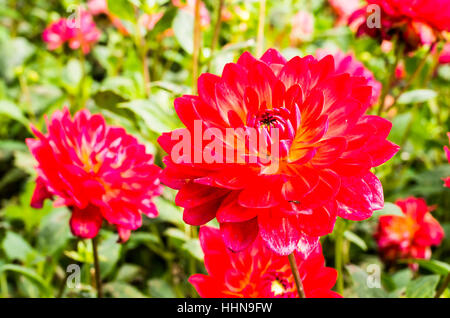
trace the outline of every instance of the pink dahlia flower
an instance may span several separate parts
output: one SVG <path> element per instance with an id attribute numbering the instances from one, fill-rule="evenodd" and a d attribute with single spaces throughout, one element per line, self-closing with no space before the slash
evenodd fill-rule
<path id="1" fill-rule="evenodd" d="M 337 26 L 338 25 L 343 25 L 347 24 L 349 17 L 356 11 L 360 8 L 361 8 L 361 1 L 359 0 L 329 0 L 328 2 L 334 10 L 338 16 Z"/>
<path id="2" fill-rule="evenodd" d="M 313 15 L 307 11 L 299 11 L 292 19 L 292 29 L 290 35 L 290 40 L 293 45 L 306 41 L 311 40 L 312 36 L 313 36 L 314 30 L 315 19 Z"/>
<path id="3" fill-rule="evenodd" d="M 68 27 L 68 23 L 67 19 L 61 19 L 55 22 L 54 22 L 47 27 L 44 31 L 42 35 L 43 41 L 47 43 L 48 50 L 55 50 L 59 48 L 67 42 L 72 35 Z"/>
<path id="4" fill-rule="evenodd" d="M 358 35 L 366 34 L 381 40 L 391 40 L 395 35 L 407 44 L 406 50 L 413 50 L 422 45 L 429 45 L 435 43 L 441 36 L 442 31 L 450 31 L 450 2 L 446 0 L 367 0 L 368 5 L 376 5 L 380 10 L 380 28 L 375 25 L 369 25 L 378 19 L 373 19 L 375 12 L 369 9 L 374 7 L 366 7 L 355 12 L 350 19 L 350 23 L 353 21 L 360 21 Z"/>
<path id="5" fill-rule="evenodd" d="M 70 224 L 73 235 L 84 238 L 92 238 L 97 235 L 104 220 L 117 228 L 121 242 L 127 241 L 132 230 L 139 228 L 142 223 L 141 212 L 153 219 L 159 214 L 152 200 L 153 196 L 161 195 L 162 187 L 159 182 L 160 168 L 154 165 L 152 155 L 146 153 L 144 145 L 139 144 L 135 137 L 127 134 L 123 128 L 107 126 L 102 115 L 91 115 L 88 110 L 79 111 L 72 119 L 67 108 L 62 111 L 56 111 L 47 122 L 47 131 L 45 135 L 32 126 L 33 132 L 38 139 L 26 139 L 27 145 L 38 163 L 36 167 L 37 174 L 36 187 L 31 204 L 35 208 L 41 208 L 45 199 L 54 198 L 54 206 L 66 206 L 72 209 Z"/>
<path id="6" fill-rule="evenodd" d="M 363 220 L 369 218 L 374 210 L 381 209 L 384 203 L 382 185 L 370 169 L 387 162 L 400 148 L 386 140 L 392 124 L 383 118 L 366 115 L 372 99 L 372 89 L 364 78 L 336 72 L 334 59 L 331 55 L 317 61 L 313 56 L 295 57 L 288 61 L 276 50 L 269 49 L 260 60 L 245 52 L 237 62 L 225 65 L 222 76 L 203 74 L 198 81 L 199 96 L 186 95 L 175 100 L 175 109 L 186 128 L 163 134 L 158 141 L 169 156 L 165 157 L 164 184 L 179 190 L 175 203 L 184 208 L 184 222 L 198 227 L 217 217 L 226 246 L 236 252 L 249 247 L 259 233 L 269 248 L 282 255 L 287 255 L 297 249 L 306 255 L 318 244 L 318 237 L 330 233 L 333 229 L 337 216 L 352 220 Z M 249 141 L 250 137 L 259 141 L 255 144 Z"/>
<path id="7" fill-rule="evenodd" d="M 49 50 L 54 50 L 60 47 L 65 43 L 68 42 L 70 48 L 74 50 L 81 49 L 84 54 L 88 54 L 95 43 L 99 40 L 101 33 L 94 22 L 91 14 L 84 10 L 80 10 L 80 16 L 72 20 L 63 18 L 53 23 L 45 29 L 42 36 L 45 43 L 47 43 Z"/>
<path id="8" fill-rule="evenodd" d="M 72 26 L 69 28 L 71 35 L 68 40 L 70 48 L 74 50 L 81 49 L 84 54 L 88 54 L 95 43 L 97 43 L 101 35 L 101 31 L 97 28 L 92 16 L 88 11 L 82 10 L 80 14 L 78 26 Z"/>
<path id="9" fill-rule="evenodd" d="M 378 81 L 370 70 L 365 67 L 363 63 L 357 60 L 353 53 L 346 54 L 338 50 L 333 55 L 335 63 L 335 68 L 336 72 L 342 74 L 347 73 L 353 76 L 366 78 L 368 86 L 372 87 L 372 96 L 371 103 L 372 105 L 376 104 L 380 96 L 382 88 L 382 84 Z M 316 54 L 317 58 L 321 59 L 328 55 L 327 51 L 323 50 L 318 50 Z"/>
<path id="10" fill-rule="evenodd" d="M 262 239 L 258 238 L 247 250 L 237 253 L 229 251 L 223 241 L 219 230 L 208 227 L 202 227 L 199 236 L 202 248 L 205 255 L 205 266 L 209 275 L 198 274 L 192 275 L 188 281 L 194 286 L 201 297 L 208 298 L 295 298 L 299 297 L 289 263 L 287 258 L 278 255 L 266 247 Z M 336 283 L 337 273 L 335 269 L 326 267 L 320 244 L 305 261 L 297 252 L 296 259 L 306 298 L 339 298 L 342 296 L 330 290 Z"/>

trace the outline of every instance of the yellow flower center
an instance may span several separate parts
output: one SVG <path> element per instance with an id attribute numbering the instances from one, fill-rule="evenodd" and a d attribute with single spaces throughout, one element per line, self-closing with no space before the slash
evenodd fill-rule
<path id="1" fill-rule="evenodd" d="M 272 280 L 271 289 L 272 293 L 276 296 L 281 295 L 286 292 L 285 288 L 281 282 L 277 279 L 273 281 Z"/>

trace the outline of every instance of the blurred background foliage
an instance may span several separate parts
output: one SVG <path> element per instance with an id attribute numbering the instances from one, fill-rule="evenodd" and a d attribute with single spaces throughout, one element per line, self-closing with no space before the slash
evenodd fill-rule
<path id="1" fill-rule="evenodd" d="M 31 136 L 30 124 L 43 129 L 46 116 L 68 104 L 72 112 L 85 106 L 93 112 L 101 112 L 110 124 L 123 126 L 147 146 L 160 166 L 163 153 L 155 140 L 162 133 L 182 126 L 173 109 L 173 100 L 182 94 L 191 93 L 194 79 L 192 69 L 194 17 L 191 13 L 180 9 L 168 0 L 114 0 L 114 10 L 130 33 L 126 36 L 114 27 L 105 16 L 94 17 L 102 33 L 100 41 L 86 57 L 67 48 L 50 52 L 42 40 L 42 31 L 54 20 L 71 15 L 74 6 L 85 5 L 85 1 L 27 0 L 0 0 L 0 297 L 94 297 L 91 245 L 72 236 L 68 227 L 69 211 L 65 208 L 53 208 L 49 201 L 42 210 L 34 210 L 29 205 L 34 185 L 34 162 L 23 140 Z M 426 47 L 405 59 L 406 74 L 413 74 L 427 55 L 422 72 L 386 115 L 394 123 L 390 139 L 403 147 L 389 163 L 375 170 L 384 184 L 386 203 L 413 195 L 425 198 L 429 205 L 436 205 L 435 217 L 442 223 L 448 239 L 450 235 L 450 190 L 443 187 L 442 178 L 450 175 L 450 166 L 446 160 L 443 148 L 448 142 L 446 132 L 450 131 L 450 66 L 437 66 L 435 56 L 427 54 Z M 156 201 L 161 216 L 152 220 L 145 217 L 143 227 L 131 235 L 130 241 L 122 245 L 116 244 L 117 236 L 112 230 L 103 229 L 100 234 L 100 260 L 105 293 L 112 297 L 199 297 L 186 280 L 190 275 L 204 270 L 199 243 L 182 221 L 182 211 L 173 204 L 174 192 L 167 188 L 163 196 Z M 349 50 L 372 71 L 380 82 L 386 83 L 390 75 L 388 69 L 395 59 L 393 53 L 383 53 L 378 42 L 368 38 L 357 39 L 347 26 L 336 26 L 337 17 L 326 0 L 308 1 L 278 0 L 266 2 L 264 48 L 277 47 L 287 58 L 314 54 L 318 48 Z M 435 261 L 423 263 L 418 276 L 413 274 L 405 263 L 389 270 L 383 268 L 377 256 L 373 235 L 378 215 L 399 213 L 395 205 L 387 203 L 386 208 L 365 222 L 341 222 L 340 227 L 345 233 L 344 251 L 346 296 L 363 297 L 432 297 L 440 280 L 449 273 L 449 265 Z M 201 42 L 200 71 L 220 74 L 224 65 L 235 60 L 245 50 L 255 53 L 259 14 L 259 0 L 225 0 L 226 19 L 222 24 L 215 50 L 211 49 L 218 12 L 219 0 L 204 0 L 211 21 L 202 28 Z M 310 39 L 294 44 L 290 41 L 291 21 L 298 10 L 307 10 L 315 16 L 314 30 Z M 140 30 L 136 23 L 136 10 L 150 14 L 163 13 L 162 17 L 151 30 Z M 71 264 L 81 265 L 81 289 L 66 288 L 66 267 Z M 382 288 L 367 288 L 369 264 L 379 264 L 382 269 Z M 330 235 L 322 239 L 328 266 L 334 266 L 334 236 Z M 450 243 L 446 238 L 440 247 L 433 251 L 433 258 L 450 263 Z M 151 83 L 146 91 L 142 55 L 144 42 Z M 399 94 L 407 84 L 405 79 L 399 79 L 394 93 Z"/>

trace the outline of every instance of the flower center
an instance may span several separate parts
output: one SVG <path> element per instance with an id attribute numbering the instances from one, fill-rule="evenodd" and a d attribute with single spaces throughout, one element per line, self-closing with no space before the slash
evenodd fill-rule
<path id="1" fill-rule="evenodd" d="M 273 296 L 278 296 L 284 294 L 286 291 L 286 289 L 282 282 L 278 279 L 275 279 L 271 284 L 271 292 L 275 295 Z"/>

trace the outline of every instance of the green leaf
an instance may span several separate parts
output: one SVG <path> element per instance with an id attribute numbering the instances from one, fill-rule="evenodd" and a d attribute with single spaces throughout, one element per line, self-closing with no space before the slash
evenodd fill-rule
<path id="1" fill-rule="evenodd" d="M 348 230 L 344 232 L 344 237 L 351 242 L 359 247 L 364 251 L 367 251 L 368 248 L 367 245 L 364 240 L 354 233 L 354 232 Z"/>
<path id="2" fill-rule="evenodd" d="M 370 288 L 368 283 L 369 279 L 369 273 L 361 268 L 355 265 L 347 265 L 346 267 L 352 278 L 353 284 L 351 291 L 355 294 L 356 297 L 361 298 L 386 298 L 390 295 L 382 288 Z"/>
<path id="3" fill-rule="evenodd" d="M 150 293 L 151 297 L 158 298 L 174 298 L 176 297 L 175 293 L 173 289 L 165 280 L 159 279 L 152 279 L 148 281 L 149 295 Z"/>
<path id="4" fill-rule="evenodd" d="M 154 199 L 154 203 L 155 203 L 159 212 L 159 219 L 164 221 L 169 222 L 175 225 L 182 226 L 184 225 L 182 218 L 182 213 L 181 209 L 176 206 L 172 203 L 160 197 L 158 197 Z"/>
<path id="5" fill-rule="evenodd" d="M 435 91 L 427 89 L 416 89 L 418 90 L 414 90 L 404 93 L 399 97 L 398 102 L 400 104 L 408 104 L 423 103 L 432 99 L 436 98 L 438 95 Z"/>
<path id="6" fill-rule="evenodd" d="M 112 271 L 116 265 L 120 257 L 120 253 L 123 245 L 117 244 L 117 235 L 111 233 L 107 237 L 107 239 L 103 240 L 100 244 L 98 249 L 99 255 L 101 274 L 102 278 L 106 278 Z"/>
<path id="7" fill-rule="evenodd" d="M 423 276 L 416 279 L 407 284 L 406 291 L 406 296 L 409 298 L 431 298 L 435 295 L 435 291 L 439 281 L 440 277 L 439 275 L 426 275 L 428 276 Z"/>
<path id="8" fill-rule="evenodd" d="M 173 127 L 173 118 L 162 109 L 156 104 L 149 100 L 132 100 L 134 101 L 119 104 L 118 106 L 121 108 L 126 109 L 136 114 L 138 118 L 140 118 L 145 122 L 145 127 L 158 134 L 170 131 L 177 127 Z"/>
<path id="9" fill-rule="evenodd" d="M 395 273 L 392 277 L 392 279 L 397 289 L 406 287 L 413 277 L 413 274 L 411 270 L 412 269 L 406 268 Z"/>
<path id="10" fill-rule="evenodd" d="M 204 258 L 204 254 L 201 247 L 200 243 L 198 239 L 191 239 L 182 245 L 183 249 L 187 252 L 192 256 L 201 262 L 203 262 Z"/>
<path id="11" fill-rule="evenodd" d="M 34 270 L 22 266 L 11 264 L 5 264 L 7 265 L 0 266 L 0 274 L 1 274 L 8 271 L 17 273 L 26 277 L 27 278 L 37 286 L 43 293 L 46 297 L 50 297 L 52 296 L 52 292 L 50 288 L 43 278 L 37 274 Z"/>
<path id="12" fill-rule="evenodd" d="M 142 273 L 142 269 L 140 266 L 133 264 L 123 264 L 118 271 L 116 278 L 117 281 L 121 281 L 129 283 L 130 282 L 140 277 Z"/>
<path id="13" fill-rule="evenodd" d="M 25 263 L 29 260 L 32 255 L 36 253 L 28 243 L 19 235 L 13 232 L 7 232 L 6 236 L 3 241 L 2 246 L 7 258 L 11 261 L 18 260 Z"/>
<path id="14" fill-rule="evenodd" d="M 194 16 L 188 12 L 184 10 L 179 10 L 173 21 L 173 25 L 172 26 L 174 31 L 175 37 L 182 48 L 189 54 L 193 54 L 193 43 L 194 21 Z"/>
<path id="15" fill-rule="evenodd" d="M 68 225 L 70 218 L 70 212 L 65 208 L 57 208 L 43 218 L 38 235 L 37 246 L 38 250 L 42 253 L 46 255 L 52 255 L 58 251 L 64 248 L 64 247 L 71 236 L 70 229 Z"/>
<path id="16" fill-rule="evenodd" d="M 135 10 L 133 4 L 128 0 L 107 0 L 108 8 L 109 12 L 118 17 L 121 19 L 134 23 L 136 23 L 136 19 Z"/>
<path id="17" fill-rule="evenodd" d="M 437 274 L 444 276 L 448 275 L 450 272 L 450 264 L 437 260 L 432 259 L 428 260 L 422 259 L 414 259 L 409 262 L 419 264 L 420 267 L 425 268 L 430 271 Z"/>
<path id="18" fill-rule="evenodd" d="M 28 119 L 25 117 L 22 111 L 17 105 L 10 101 L 6 100 L 0 100 L 0 116 L 5 116 L 17 121 L 28 127 L 29 123 Z"/>
<path id="19" fill-rule="evenodd" d="M 111 282 L 113 283 L 108 283 L 103 286 L 105 292 L 109 294 L 114 298 L 146 298 L 147 296 L 145 295 L 132 285 L 122 282 Z"/>
<path id="20" fill-rule="evenodd" d="M 385 215 L 391 215 L 402 216 L 404 215 L 400 207 L 393 203 L 387 202 L 385 202 L 384 207 L 383 209 L 376 211 L 375 211 L 373 215 L 376 217 L 382 216 Z"/>

